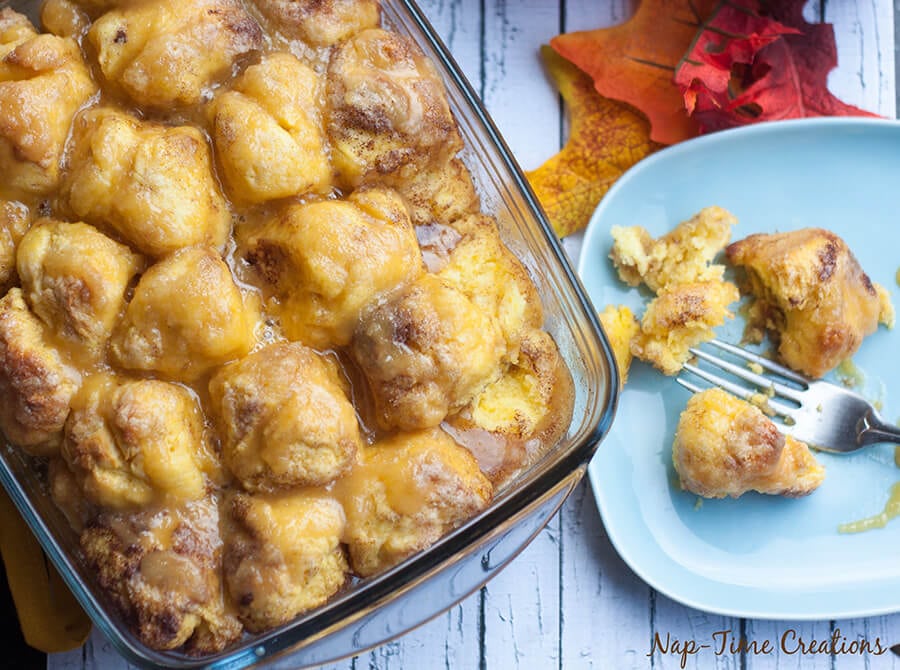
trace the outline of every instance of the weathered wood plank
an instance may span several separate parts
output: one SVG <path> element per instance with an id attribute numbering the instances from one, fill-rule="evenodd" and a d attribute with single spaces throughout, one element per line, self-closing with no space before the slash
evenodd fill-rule
<path id="1" fill-rule="evenodd" d="M 651 648 L 651 628 L 650 605 L 653 591 L 627 567 L 612 547 L 603 528 L 590 487 L 585 480 L 576 490 L 562 509 L 563 538 L 562 553 L 562 596 L 561 668 L 570 668 L 639 670 L 649 666 L 648 654 Z"/>
<path id="2" fill-rule="evenodd" d="M 896 82 L 894 52 L 895 37 L 893 28 L 894 14 L 893 3 L 880 0 L 857 0 L 853 3 L 842 0 L 828 0 L 824 3 L 824 19 L 834 25 L 840 65 L 829 75 L 829 88 L 836 95 L 847 102 L 881 115 L 892 118 L 896 117 Z"/>
<path id="3" fill-rule="evenodd" d="M 484 65 L 485 76 L 482 88 L 482 97 L 493 119 L 522 166 L 528 168 L 535 167 L 558 149 L 560 107 L 557 93 L 547 84 L 539 58 L 539 46 L 560 32 L 560 9 L 558 3 L 544 0 L 485 0 Z"/>
<path id="4" fill-rule="evenodd" d="M 835 638 L 835 651 L 833 670 L 900 670 L 900 658 L 889 651 L 890 647 L 900 642 L 900 615 L 885 616 L 860 619 L 842 620 L 834 622 L 834 629 L 838 634 Z M 868 647 L 864 649 L 860 645 L 864 642 L 868 643 Z"/>
<path id="5" fill-rule="evenodd" d="M 562 630 L 561 635 L 561 668 L 574 668 L 638 670 L 650 666 L 651 630 L 650 605 L 653 591 L 627 567 L 609 543 L 590 487 L 585 480 L 562 508 L 561 585 Z M 632 14 L 637 3 L 632 0 L 618 0 L 600 3 L 589 0 L 565 0 L 561 32 L 587 30 L 619 24 Z M 564 240 L 564 249 L 576 261 L 581 247 L 581 235 L 572 235 Z M 568 134 L 568 122 L 562 125 L 561 146 Z"/>

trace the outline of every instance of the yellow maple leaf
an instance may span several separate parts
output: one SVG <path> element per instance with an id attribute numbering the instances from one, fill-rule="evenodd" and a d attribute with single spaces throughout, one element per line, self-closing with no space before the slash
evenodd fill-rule
<path id="1" fill-rule="evenodd" d="M 597 93 L 592 78 L 547 46 L 542 46 L 541 56 L 568 107 L 570 120 L 570 133 L 565 148 L 537 169 L 526 174 L 558 236 L 562 237 L 584 228 L 601 198 L 621 174 L 644 157 L 663 146 L 649 139 L 650 127 L 646 117 L 627 104 L 606 98 Z"/>

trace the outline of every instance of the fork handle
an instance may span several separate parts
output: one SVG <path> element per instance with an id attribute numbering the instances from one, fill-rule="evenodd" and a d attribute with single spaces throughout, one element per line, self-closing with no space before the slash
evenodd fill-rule
<path id="1" fill-rule="evenodd" d="M 870 410 L 860 419 L 857 428 L 858 441 L 860 445 L 866 445 L 876 443 L 889 443 L 900 444 L 900 428 L 886 422 L 880 417 L 876 411 Z"/>

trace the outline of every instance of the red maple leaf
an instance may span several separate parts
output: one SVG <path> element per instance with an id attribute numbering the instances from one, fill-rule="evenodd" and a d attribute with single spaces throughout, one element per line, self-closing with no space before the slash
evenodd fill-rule
<path id="1" fill-rule="evenodd" d="M 757 53 L 764 47 L 775 41 L 783 34 L 800 33 L 797 29 L 789 28 L 770 18 L 760 16 L 758 2 L 745 1 L 744 5 L 721 3 L 712 14 L 700 27 L 688 52 L 676 67 L 674 82 L 682 92 L 688 114 L 693 114 L 698 96 L 708 96 L 717 107 L 727 107 L 733 97 L 732 81 L 736 67 L 752 63 Z"/>
<path id="2" fill-rule="evenodd" d="M 675 82 L 683 94 L 687 110 L 699 124 L 703 133 L 759 121 L 818 116 L 875 115 L 844 103 L 827 90 L 827 75 L 837 64 L 837 54 L 832 26 L 828 24 L 808 24 L 802 14 L 804 0 L 725 0 L 700 28 L 691 49 L 676 69 Z"/>

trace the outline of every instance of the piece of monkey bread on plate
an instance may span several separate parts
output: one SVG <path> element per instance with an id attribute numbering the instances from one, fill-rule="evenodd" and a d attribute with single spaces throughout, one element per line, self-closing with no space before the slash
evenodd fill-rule
<path id="1" fill-rule="evenodd" d="M 633 357 L 631 350 L 631 341 L 640 329 L 640 324 L 630 309 L 624 305 L 608 305 L 598 315 L 600 323 L 610 343 L 618 368 L 620 379 L 620 387 L 627 383 L 628 373 Z"/>
<path id="2" fill-rule="evenodd" d="M 691 397 L 679 420 L 672 452 L 674 465 L 684 489 L 708 498 L 737 497 L 749 491 L 792 497 L 804 496 L 816 489 L 824 481 L 825 469 L 818 464 L 807 445 L 781 433 L 774 424 L 758 407 L 717 388 L 710 388 Z"/>
<path id="3" fill-rule="evenodd" d="M 690 356 L 689 348 L 714 338 L 713 328 L 722 325 L 726 319 L 733 316 L 727 306 L 739 299 L 739 292 L 736 286 L 730 282 L 718 280 L 672 285 L 660 291 L 659 295 L 649 304 L 641 321 L 640 330 L 631 340 L 631 353 L 642 361 L 651 363 L 666 375 L 676 375 Z"/>
<path id="4" fill-rule="evenodd" d="M 711 206 L 703 209 L 688 220 L 684 221 L 662 237 L 655 239 L 641 226 L 623 227 L 614 225 L 611 230 L 614 242 L 610 256 L 622 281 L 632 286 L 644 283 L 655 293 L 670 286 L 679 284 L 723 279 L 724 266 L 711 263 L 717 254 L 723 250 L 730 240 L 731 228 L 738 220 L 722 207 Z"/>
<path id="5" fill-rule="evenodd" d="M 727 255 L 730 262 L 746 269 L 750 291 L 756 298 L 750 310 L 750 326 L 757 339 L 767 330 L 778 343 L 778 354 L 789 367 L 815 378 L 820 377 L 854 354 L 864 338 L 874 332 L 880 323 L 892 327 L 895 314 L 886 290 L 870 280 L 845 242 L 832 232 L 817 228 L 808 228 L 785 233 L 752 235 L 728 246 Z"/>

